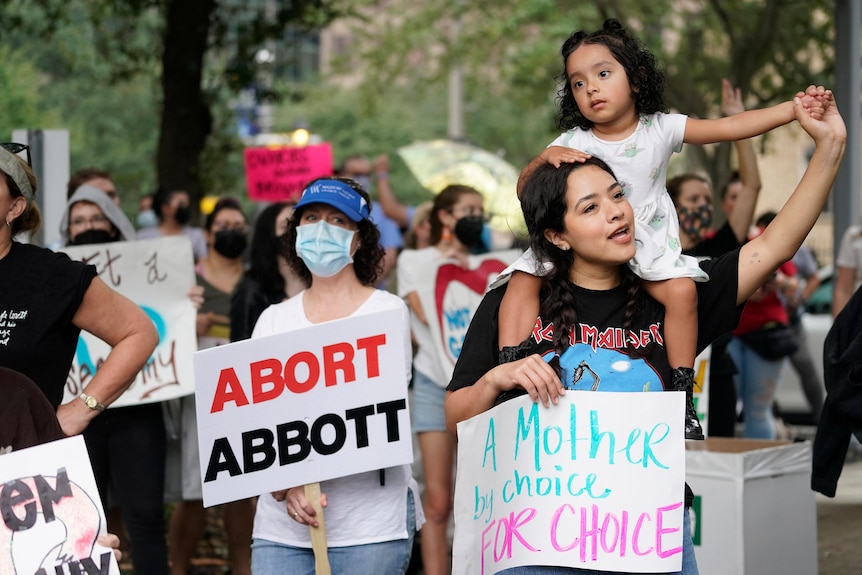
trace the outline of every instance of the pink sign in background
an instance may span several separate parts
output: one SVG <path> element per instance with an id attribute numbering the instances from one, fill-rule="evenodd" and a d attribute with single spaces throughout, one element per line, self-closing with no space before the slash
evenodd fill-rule
<path id="1" fill-rule="evenodd" d="M 333 171 L 332 151 L 329 142 L 300 148 L 292 147 L 267 148 L 269 147 L 248 148 L 244 150 L 247 189 L 250 199 L 258 201 L 277 201 L 297 199 L 307 183 L 315 178 L 332 175 Z"/>

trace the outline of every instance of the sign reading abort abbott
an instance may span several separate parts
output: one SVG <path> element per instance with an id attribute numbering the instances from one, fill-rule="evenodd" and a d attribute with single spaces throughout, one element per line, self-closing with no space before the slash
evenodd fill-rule
<path id="1" fill-rule="evenodd" d="M 312 327 L 208 349 L 195 353 L 196 402 L 204 504 L 209 506 L 291 487 L 412 462 L 413 456 L 407 400 L 407 370 L 405 348 L 409 339 L 398 309 L 318 324 Z"/>

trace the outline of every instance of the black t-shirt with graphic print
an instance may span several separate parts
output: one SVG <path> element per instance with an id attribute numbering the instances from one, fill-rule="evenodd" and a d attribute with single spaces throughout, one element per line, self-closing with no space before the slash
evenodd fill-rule
<path id="1" fill-rule="evenodd" d="M 577 323 L 572 344 L 560 358 L 565 388 L 610 391 L 662 391 L 671 377 L 664 346 L 664 307 L 641 289 L 638 293 L 635 312 L 628 336 L 630 345 L 647 348 L 645 357 L 628 359 L 623 349 L 623 327 L 628 299 L 626 288 L 621 286 L 609 290 L 595 291 L 570 284 L 576 307 Z M 739 251 L 735 250 L 721 257 L 699 263 L 710 276 L 709 282 L 697 282 L 698 302 L 698 351 L 703 350 L 712 340 L 736 327 L 742 307 L 736 305 Z M 452 391 L 472 385 L 485 373 L 497 365 L 498 357 L 497 335 L 499 306 L 505 291 L 505 285 L 488 293 L 475 313 L 468 331 L 448 389 Z M 539 317 L 530 340 L 531 353 L 546 353 L 552 350 L 551 327 Z M 621 378 L 613 366 L 621 367 L 620 359 L 636 365 L 625 365 L 626 376 Z"/>
<path id="2" fill-rule="evenodd" d="M 76 347 L 80 330 L 72 322 L 85 293 L 96 274 L 96 267 L 71 260 L 67 255 L 36 246 L 13 242 L 9 253 L 0 260 L 0 365 L 21 372 L 35 382 L 56 410 L 63 398 L 64 388 Z"/>

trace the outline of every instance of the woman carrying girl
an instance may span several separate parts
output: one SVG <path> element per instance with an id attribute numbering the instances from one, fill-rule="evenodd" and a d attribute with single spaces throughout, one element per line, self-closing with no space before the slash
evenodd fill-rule
<path id="1" fill-rule="evenodd" d="M 583 162 L 595 155 L 612 166 L 622 190 L 634 210 L 634 235 L 637 248 L 628 266 L 644 281 L 643 288 L 666 308 L 667 354 L 672 370 L 669 388 L 686 392 L 685 430 L 687 439 L 703 439 L 703 433 L 692 402 L 697 334 L 697 290 L 692 280 L 703 282 L 709 278 L 694 258 L 682 255 L 676 210 L 664 187 L 671 153 L 680 151 L 683 143 L 701 144 L 747 139 L 794 120 L 794 108 L 791 102 L 718 119 L 702 120 L 665 112 L 664 76 L 653 54 L 628 33 L 617 20 L 609 19 L 598 32 L 575 31 L 562 46 L 564 66 L 558 126 L 565 131 L 522 171 L 519 186 L 544 163 L 557 167 L 564 163 Z M 538 269 L 536 259 L 528 254 L 503 273 L 514 272 L 501 308 L 499 340 L 502 362 L 523 356 L 523 348 L 514 347 L 529 336 L 538 316 L 541 275 L 549 273 L 548 267 Z M 821 89 L 811 88 L 809 93 L 800 96 L 800 104 L 813 118 L 819 118 L 830 97 Z"/>
<path id="2" fill-rule="evenodd" d="M 572 381 L 572 367 L 593 343 L 582 342 L 579 325 L 588 325 L 599 331 L 622 328 L 626 336 L 624 348 L 614 350 L 649 365 L 666 383 L 670 380 L 672 367 L 663 337 L 655 337 L 648 346 L 635 349 L 636 335 L 656 324 L 665 335 L 666 308 L 643 288 L 645 281 L 635 276 L 627 264 L 635 252 L 635 211 L 609 168 L 598 158 L 587 158 L 582 162 L 540 165 L 526 179 L 521 201 L 536 260 L 550 268 L 542 278 L 540 320 L 543 326 L 553 325 L 552 333 L 541 341 L 529 340 L 524 358 L 500 364 L 496 338 L 499 310 L 506 288 L 490 290 L 475 314 L 457 362 L 445 404 L 447 427 L 454 432 L 458 423 L 491 408 L 502 393 L 518 390 L 551 409 L 565 391 L 561 379 Z M 813 226 L 835 178 L 846 145 L 846 128 L 834 104 L 826 107 L 820 121 L 811 117 L 798 96 L 792 104 L 796 119 L 815 141 L 816 149 L 798 186 L 770 226 L 760 235 L 737 250 L 699 264 L 713 279 L 697 284 L 699 339 L 695 349 L 702 349 L 718 336 L 735 327 L 744 301 L 784 262 L 792 257 Z M 682 571 L 686 575 L 698 573 L 688 528 L 683 537 Z M 518 573 L 547 574 L 584 572 L 569 568 L 551 567 L 523 567 L 505 571 L 507 575 Z M 645 382 L 627 378 L 615 378 L 620 391 L 642 392 Z M 687 488 L 685 524 L 692 495 Z M 649 391 L 662 391 L 661 386 L 651 386 Z M 597 346 L 612 346 L 611 341 Z"/>

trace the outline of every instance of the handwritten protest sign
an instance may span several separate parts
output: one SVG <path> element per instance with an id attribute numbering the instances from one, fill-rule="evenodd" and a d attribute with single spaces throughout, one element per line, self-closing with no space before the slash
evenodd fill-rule
<path id="1" fill-rule="evenodd" d="M 415 283 L 425 317 L 429 319 L 429 325 L 437 357 L 446 375 L 450 380 L 468 328 L 473 316 L 490 284 L 507 266 L 518 258 L 521 253 L 513 249 L 480 255 L 470 256 L 468 269 L 464 269 L 455 259 L 440 260 L 434 265 L 424 266 L 417 271 Z"/>
<path id="2" fill-rule="evenodd" d="M 96 537 L 106 532 L 105 518 L 83 437 L 76 436 L 17 451 L 0 456 L 0 510 L 3 522 L 0 526 L 0 572 L 4 575 L 120 575 L 120 570 L 111 550 L 96 543 Z"/>
<path id="3" fill-rule="evenodd" d="M 329 143 L 302 147 L 268 147 L 248 148 L 244 150 L 247 189 L 250 198 L 257 201 L 278 201 L 298 198 L 305 185 L 315 178 L 332 175 L 333 171 L 332 151 Z"/>
<path id="4" fill-rule="evenodd" d="M 230 344 L 194 353 L 195 392 L 204 505 L 210 506 L 290 487 L 413 462 L 407 395 L 409 344 L 404 311 L 391 310 L 324 323 L 294 331 Z"/>
<path id="5" fill-rule="evenodd" d="M 710 372 L 712 349 L 711 344 L 696 356 L 694 367 L 695 371 L 695 382 L 693 399 L 697 414 L 700 420 L 705 434 L 707 433 L 708 427 Z"/>
<path id="6" fill-rule="evenodd" d="M 70 247 L 63 249 L 72 259 L 95 265 L 102 280 L 110 287 L 139 305 L 155 323 L 160 340 L 158 346 L 130 387 L 118 400 L 111 404 L 111 408 L 155 402 L 190 395 L 194 390 L 192 355 L 197 349 L 195 330 L 196 311 L 188 297 L 189 289 L 195 284 L 191 243 L 184 235 L 148 240 Z M 110 346 L 91 334 L 82 331 L 66 383 L 64 402 L 70 401 L 80 394 L 110 352 Z"/>
<path id="7" fill-rule="evenodd" d="M 514 566 L 549 565 L 630 572 L 675 572 L 681 568 L 684 480 L 683 393 L 568 392 L 557 405 L 548 408 L 532 403 L 528 395 L 516 398 L 459 424 L 453 555 L 453 575 L 491 574 Z"/>

